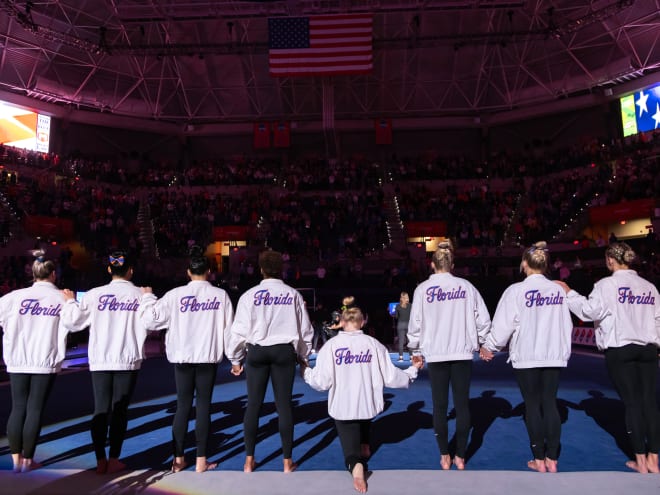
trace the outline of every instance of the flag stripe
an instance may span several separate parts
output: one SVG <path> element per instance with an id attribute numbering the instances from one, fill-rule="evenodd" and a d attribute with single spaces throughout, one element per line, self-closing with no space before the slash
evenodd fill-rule
<path id="1" fill-rule="evenodd" d="M 314 16 L 307 18 L 277 18 L 269 19 L 269 52 L 270 74 L 274 76 L 305 75 L 322 75 L 360 73 L 369 72 L 373 67 L 373 49 L 372 45 L 373 23 L 371 14 L 341 14 L 337 15 Z"/>

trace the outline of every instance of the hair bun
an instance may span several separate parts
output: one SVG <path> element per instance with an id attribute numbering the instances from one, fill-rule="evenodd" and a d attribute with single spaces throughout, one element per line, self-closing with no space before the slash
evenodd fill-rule
<path id="1" fill-rule="evenodd" d="M 634 261 L 636 257 L 636 253 L 630 249 L 623 252 L 623 260 L 626 264 L 630 264 Z"/>
<path id="2" fill-rule="evenodd" d="M 204 257 L 205 255 L 204 251 L 201 247 L 197 245 L 194 245 L 190 247 L 189 252 L 189 257 L 193 258 L 196 257 Z"/>
<path id="3" fill-rule="evenodd" d="M 446 249 L 452 251 L 453 251 L 453 245 L 451 241 L 449 240 L 446 240 L 439 242 L 437 246 L 437 249 Z"/>
<path id="4" fill-rule="evenodd" d="M 46 252 L 42 249 L 36 249 L 31 251 L 32 256 L 38 261 L 42 263 L 45 259 Z"/>

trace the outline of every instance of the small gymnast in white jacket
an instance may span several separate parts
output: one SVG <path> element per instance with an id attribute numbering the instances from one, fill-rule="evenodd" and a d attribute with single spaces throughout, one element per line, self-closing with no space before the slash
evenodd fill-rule
<path id="1" fill-rule="evenodd" d="M 352 473 L 354 489 L 363 494 L 368 490 L 365 475 L 367 471 L 367 460 L 370 455 L 369 434 L 371 419 L 384 410 L 383 387 L 406 388 L 417 376 L 418 372 L 423 366 L 422 357 L 414 357 L 412 366 L 402 371 L 392 363 L 388 350 L 382 344 L 372 337 L 364 334 L 361 329 L 364 322 L 363 314 L 359 308 L 354 307 L 343 312 L 341 318 L 343 330 L 325 344 L 318 354 L 314 368 L 303 366 L 303 378 L 313 388 L 320 391 L 328 390 L 328 413 L 334 420 L 344 455 L 346 468 Z"/>

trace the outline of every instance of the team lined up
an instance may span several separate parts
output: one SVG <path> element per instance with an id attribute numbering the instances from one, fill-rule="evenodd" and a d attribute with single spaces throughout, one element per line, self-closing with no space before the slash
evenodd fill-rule
<path id="1" fill-rule="evenodd" d="M 254 471 L 258 420 L 268 382 L 272 383 L 278 415 L 285 473 L 294 471 L 292 393 L 296 367 L 300 363 L 304 379 L 317 390 L 329 390 L 328 404 L 356 490 L 365 493 L 370 420 L 383 410 L 382 387 L 407 387 L 426 363 L 433 399 L 433 424 L 443 469 L 464 469 L 470 422 L 468 402 L 473 356 L 476 351 L 487 362 L 508 344 L 509 356 L 526 406 L 525 420 L 533 456 L 527 467 L 542 472 L 557 472 L 561 424 L 556 404 L 560 370 L 570 358 L 572 325 L 569 311 L 596 323 L 597 346 L 604 351 L 608 370 L 626 408 L 626 426 L 636 458 L 626 464 L 639 472 L 658 472 L 659 437 L 655 396 L 660 335 L 660 307 L 657 289 L 629 268 L 636 254 L 623 242 L 608 246 L 605 262 L 613 274 L 597 283 L 588 299 L 544 276 L 550 260 L 545 243 L 537 243 L 523 253 L 521 267 L 526 279 L 509 287 L 502 296 L 492 320 L 480 294 L 469 281 L 452 275 L 454 252 L 451 243 L 441 243 L 431 259 L 432 274 L 414 291 L 408 328 L 409 347 L 421 351 L 406 371 L 394 366 L 384 345 L 361 332 L 363 314 L 355 307 L 342 314 L 342 331 L 322 346 L 313 369 L 306 365 L 314 333 L 301 295 L 281 280 L 282 256 L 267 250 L 258 257 L 263 280 L 240 297 L 235 316 L 228 294 L 208 282 L 209 262 L 199 247 L 192 251 L 188 272 L 191 281 L 157 299 L 148 287 L 140 289 L 131 283 L 133 265 L 127 253 L 117 252 L 108 256 L 111 283 L 88 291 L 78 303 L 70 290 L 59 291 L 55 285 L 55 264 L 38 251 L 33 267 L 35 282 L 31 288 L 15 290 L 0 299 L 0 324 L 4 329 L 3 350 L 13 396 L 7 432 L 15 472 L 29 471 L 39 466 L 34 457 L 44 404 L 64 359 L 67 332 L 90 329 L 88 355 L 94 398 L 91 432 L 99 473 L 116 472 L 126 468 L 119 459 L 127 425 L 127 411 L 144 354 L 144 344 L 148 331 L 165 329 L 166 358 L 173 363 L 178 404 L 172 426 L 174 473 L 185 468 L 184 442 L 192 401 L 196 397 L 196 471 L 203 472 L 217 466 L 207 460 L 211 400 L 218 363 L 227 355 L 234 375 L 246 374 L 248 400 L 244 420 L 246 455 L 244 471 Z M 456 413 L 456 451 L 449 452 L 447 413 L 450 384 Z"/>

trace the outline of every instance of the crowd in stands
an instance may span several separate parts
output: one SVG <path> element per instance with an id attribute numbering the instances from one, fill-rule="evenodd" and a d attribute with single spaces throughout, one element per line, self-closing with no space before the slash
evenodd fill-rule
<path id="1" fill-rule="evenodd" d="M 204 245 L 212 242 L 214 226 L 247 225 L 255 239 L 290 255 L 294 267 L 298 259 L 305 259 L 323 276 L 360 276 L 361 258 L 377 255 L 389 242 L 385 195 L 395 193 L 402 223 L 431 220 L 447 222 L 447 233 L 463 248 L 497 247 L 509 242 L 525 244 L 541 239 L 551 239 L 586 206 L 645 197 L 658 197 L 660 176 L 657 171 L 660 134 L 656 133 L 641 141 L 604 143 L 594 140 L 557 153 L 538 154 L 535 149 L 514 156 L 504 153 L 493 154 L 488 161 L 474 163 L 460 157 L 447 158 L 421 153 L 416 158 L 394 156 L 378 162 L 358 155 L 345 160 L 323 160 L 312 156 L 282 164 L 270 158 L 239 156 L 188 163 L 153 162 L 128 152 L 115 160 L 75 156 L 61 157 L 1 147 L 0 156 L 6 164 L 24 165 L 42 171 L 32 179 L 23 176 L 17 183 L 2 185 L 4 193 L 21 213 L 72 219 L 79 241 L 93 254 L 113 246 L 140 251 L 137 211 L 141 200 L 149 205 L 155 240 L 160 257 L 183 257 L 191 243 Z M 411 272 L 408 262 L 384 265 L 390 281 Z"/>
<path id="2" fill-rule="evenodd" d="M 456 239 L 458 247 L 483 246 L 496 246 L 501 245 L 516 207 L 519 196 L 525 192 L 521 181 L 516 180 L 511 182 L 507 189 L 499 191 L 491 191 L 486 182 L 479 184 L 447 185 L 431 187 L 422 183 L 417 183 L 406 188 L 401 182 L 397 188 L 401 220 L 405 223 L 409 221 L 439 221 L 446 222 L 448 235 Z"/>

